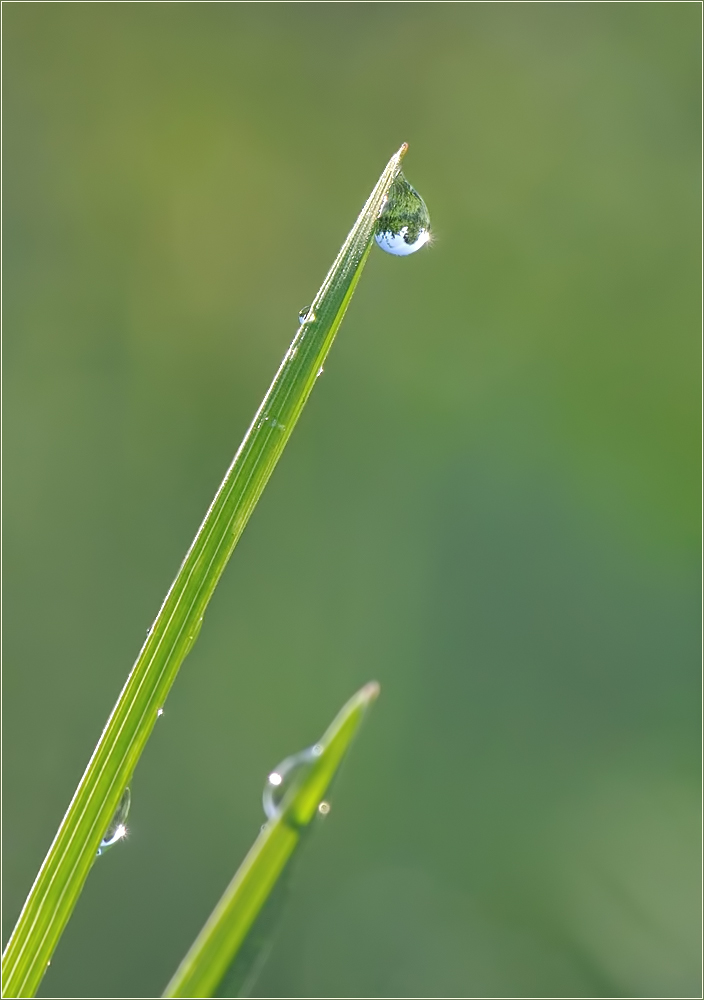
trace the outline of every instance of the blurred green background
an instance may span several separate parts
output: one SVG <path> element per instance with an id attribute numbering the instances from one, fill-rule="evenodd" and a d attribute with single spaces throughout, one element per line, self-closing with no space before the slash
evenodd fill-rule
<path id="1" fill-rule="evenodd" d="M 406 174 L 429 203 L 436 244 L 406 261 L 373 252 L 322 379 L 231 563 L 134 779 L 129 841 L 96 865 L 41 990 L 51 997 L 158 996 L 260 827 L 263 778 L 282 757 L 313 742 L 359 684 L 376 677 L 383 691 L 335 790 L 332 813 L 306 849 L 274 949 L 254 993 L 271 997 L 699 996 L 699 630 L 698 513 L 700 5 L 691 3 L 539 4 L 11 4 L 4 5 L 5 437 L 5 932 L 7 936 L 137 651 L 210 500 L 309 302 L 389 156 L 407 140 Z"/>

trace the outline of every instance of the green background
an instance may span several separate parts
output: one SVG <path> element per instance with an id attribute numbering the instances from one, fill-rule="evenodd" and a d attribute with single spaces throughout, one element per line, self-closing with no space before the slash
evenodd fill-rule
<path id="1" fill-rule="evenodd" d="M 407 140 L 406 174 L 428 202 L 436 243 L 408 260 L 373 252 L 324 373 L 223 580 L 134 779 L 129 841 L 97 863 L 41 989 L 49 997 L 141 997 L 158 995 L 263 822 L 260 799 L 265 774 L 284 756 L 313 742 L 360 683 L 378 678 L 383 690 L 334 792 L 332 813 L 307 846 L 270 960 L 254 992 L 269 997 L 699 996 L 699 628 L 699 4 L 86 4 L 4 3 L 5 713 L 5 932 L 7 936 L 154 614 L 307 305 L 389 156 Z"/>

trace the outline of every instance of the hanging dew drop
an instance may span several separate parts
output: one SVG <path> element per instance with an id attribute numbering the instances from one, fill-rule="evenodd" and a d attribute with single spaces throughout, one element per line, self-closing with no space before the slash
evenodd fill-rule
<path id="1" fill-rule="evenodd" d="M 387 253 L 400 256 L 411 255 L 430 241 L 430 222 L 428 210 L 422 198 L 400 172 L 393 183 L 376 223 L 375 238 L 378 246 Z"/>
<path id="2" fill-rule="evenodd" d="M 103 837 L 96 853 L 98 857 L 105 853 L 108 849 L 116 843 L 125 838 L 127 833 L 126 820 L 129 812 L 131 801 L 130 789 L 127 787 L 124 791 L 117 808 Z"/>
<path id="3" fill-rule="evenodd" d="M 298 318 L 301 325 L 315 321 L 315 314 L 311 310 L 311 306 L 309 305 L 304 307 L 299 311 Z"/>

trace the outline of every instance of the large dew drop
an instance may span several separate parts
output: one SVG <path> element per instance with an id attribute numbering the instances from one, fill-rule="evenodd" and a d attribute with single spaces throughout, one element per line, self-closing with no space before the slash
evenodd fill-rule
<path id="1" fill-rule="evenodd" d="M 97 851 L 96 856 L 100 856 L 106 852 L 110 847 L 124 838 L 127 834 L 126 821 L 129 812 L 131 801 L 130 789 L 127 787 L 124 791 L 117 808 L 103 837 Z"/>
<path id="2" fill-rule="evenodd" d="M 318 744 L 283 760 L 268 777 L 263 791 L 263 808 L 268 819 L 274 819 L 278 817 L 282 800 L 292 787 L 299 784 L 308 772 L 313 763 L 322 753 L 322 749 Z"/>
<path id="3" fill-rule="evenodd" d="M 377 221 L 375 238 L 379 247 L 390 254 L 404 256 L 414 253 L 430 241 L 430 222 L 428 210 L 422 198 L 400 172 L 391 187 L 386 201 Z"/>

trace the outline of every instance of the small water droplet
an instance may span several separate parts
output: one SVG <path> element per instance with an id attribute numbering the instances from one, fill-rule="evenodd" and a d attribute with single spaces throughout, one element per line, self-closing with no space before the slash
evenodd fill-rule
<path id="1" fill-rule="evenodd" d="M 264 422 L 269 424 L 272 429 L 276 429 L 281 430 L 285 429 L 285 425 L 272 416 L 268 416 L 264 418 Z"/>
<path id="2" fill-rule="evenodd" d="M 203 619 L 202 614 L 191 626 L 186 636 L 187 643 L 186 650 L 186 654 L 191 650 L 199 635 L 202 627 Z"/>
<path id="3" fill-rule="evenodd" d="M 321 366 L 318 371 L 316 375 L 316 378 L 319 378 L 324 372 L 324 368 L 325 367 Z"/>
<path id="4" fill-rule="evenodd" d="M 157 711 L 157 718 L 160 718 L 162 715 L 163 717 L 164 712 L 163 708 L 158 708 Z"/>
<path id="5" fill-rule="evenodd" d="M 96 856 L 100 856 L 106 852 L 109 848 L 126 836 L 127 830 L 125 823 L 129 812 L 131 801 L 130 789 L 126 787 L 115 812 L 102 839 L 97 851 Z"/>
<path id="6" fill-rule="evenodd" d="M 326 801 L 321 801 L 318 807 L 318 813 L 324 816 L 329 814 L 331 808 L 330 804 Z"/>
<path id="7" fill-rule="evenodd" d="M 289 757 L 281 762 L 269 775 L 263 791 L 263 808 L 268 819 L 275 819 L 279 814 L 279 808 L 284 797 L 294 785 L 298 785 L 322 751 L 322 747 L 316 746 Z"/>
<path id="8" fill-rule="evenodd" d="M 430 222 L 428 210 L 422 198 L 400 172 L 391 186 L 387 200 L 384 204 L 377 220 L 375 238 L 378 246 L 389 254 L 404 256 L 415 252 L 430 241 Z"/>
<path id="9" fill-rule="evenodd" d="M 306 306 L 301 309 L 298 315 L 299 323 L 301 327 L 311 323 L 315 321 L 316 315 L 311 306 Z"/>

